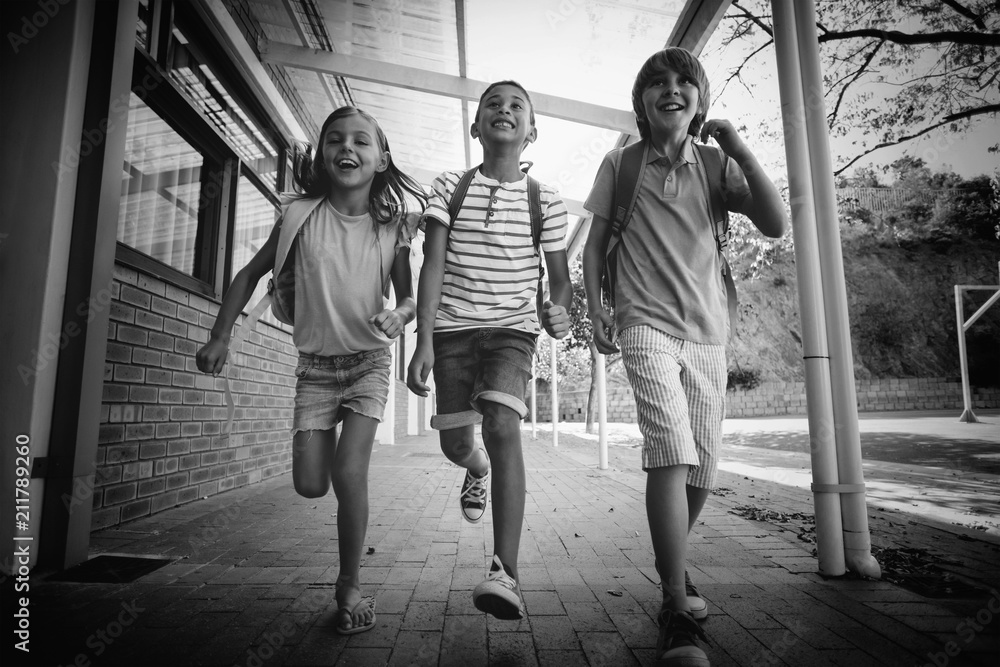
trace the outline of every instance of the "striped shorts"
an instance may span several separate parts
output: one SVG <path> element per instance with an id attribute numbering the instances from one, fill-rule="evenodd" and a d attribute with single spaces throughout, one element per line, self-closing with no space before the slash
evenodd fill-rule
<path id="1" fill-rule="evenodd" d="M 725 413 L 725 393 L 727 377 L 725 346 L 701 344 L 683 340 L 648 326 L 633 326 L 620 332 L 618 343 L 626 371 L 635 396 L 640 430 L 643 436 L 642 470 L 677 465 L 690 465 L 687 484 L 694 487 L 710 489 L 716 485 L 719 450 Z"/>

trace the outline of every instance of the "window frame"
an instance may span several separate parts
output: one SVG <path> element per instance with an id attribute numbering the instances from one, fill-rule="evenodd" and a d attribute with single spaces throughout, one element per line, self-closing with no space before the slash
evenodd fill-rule
<path id="1" fill-rule="evenodd" d="M 152 54 L 135 42 L 131 89 L 146 105 L 204 157 L 205 163 L 201 179 L 203 207 L 199 205 L 193 276 L 121 242 L 116 245 L 116 262 L 218 302 L 232 281 L 232 244 L 235 231 L 238 182 L 241 174 L 247 176 L 268 199 L 277 205 L 280 193 L 285 190 L 292 143 L 280 133 L 252 96 L 231 63 L 217 54 L 211 37 L 199 23 L 195 15 L 169 0 L 151 0 L 152 23 L 148 31 L 159 38 L 150 39 Z M 236 150 L 216 127 L 185 95 L 166 69 L 173 43 L 173 27 L 176 23 L 200 54 L 204 55 L 208 64 L 234 101 L 255 124 L 277 151 L 277 172 L 274 183 L 270 185 L 251 166 L 240 159 Z M 216 192 L 205 193 L 214 184 Z"/>

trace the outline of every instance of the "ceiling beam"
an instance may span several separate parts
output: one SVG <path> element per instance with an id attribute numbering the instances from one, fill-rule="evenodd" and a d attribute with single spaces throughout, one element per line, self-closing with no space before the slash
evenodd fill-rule
<path id="1" fill-rule="evenodd" d="M 465 14 L 465 0 L 455 0 L 455 6 L 459 75 L 462 79 L 467 77 L 467 47 L 466 43 L 467 29 Z M 472 167 L 471 156 L 471 134 L 465 131 L 463 138 L 466 167 Z M 468 109 L 465 103 L 461 101 L 463 129 L 470 126 Z"/>
<path id="2" fill-rule="evenodd" d="M 488 86 L 486 82 L 399 65 L 290 45 L 261 39 L 260 46 L 261 60 L 268 63 L 327 73 L 352 79 L 364 80 L 421 92 L 477 102 L 483 90 Z M 636 130 L 632 111 L 619 110 L 528 90 L 536 113 L 569 121 L 629 133 Z"/>
<path id="3" fill-rule="evenodd" d="M 679 47 L 683 48 L 698 56 L 713 33 L 731 4 L 731 0 L 687 0 L 681 12 L 667 41 L 666 46 Z"/>

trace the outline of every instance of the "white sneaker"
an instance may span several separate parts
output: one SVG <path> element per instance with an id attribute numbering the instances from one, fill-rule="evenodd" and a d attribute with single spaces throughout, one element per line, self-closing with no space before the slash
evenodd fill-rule
<path id="1" fill-rule="evenodd" d="M 685 583 L 687 600 L 692 616 L 697 620 L 702 620 L 708 617 L 707 602 L 701 598 L 687 571 L 685 569 Z"/>
<path id="2" fill-rule="evenodd" d="M 477 585 L 473 593 L 474 606 L 481 611 L 488 613 L 501 620 L 518 620 L 524 617 L 523 606 L 517 587 L 516 581 L 506 573 L 498 556 L 494 555 L 491 570 L 488 574 L 486 580 Z"/>
<path id="3" fill-rule="evenodd" d="M 463 518 L 467 521 L 474 524 L 481 521 L 486 511 L 488 495 L 488 484 L 490 473 L 489 468 L 483 477 L 476 477 L 467 469 L 465 475 L 460 496 L 460 504 Z"/>

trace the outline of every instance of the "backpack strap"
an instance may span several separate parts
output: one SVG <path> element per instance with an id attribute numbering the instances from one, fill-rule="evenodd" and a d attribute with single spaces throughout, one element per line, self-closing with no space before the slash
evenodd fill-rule
<path id="1" fill-rule="evenodd" d="M 720 210 L 723 200 L 722 185 L 725 179 L 725 168 L 722 153 L 703 144 L 694 144 L 706 172 L 708 187 L 708 205 L 714 229 L 718 250 L 723 253 L 728 244 L 729 222 L 728 211 L 723 208 Z M 712 176 L 718 174 L 718 179 Z"/>
<path id="2" fill-rule="evenodd" d="M 648 142 L 641 141 L 622 148 L 614 192 L 612 231 L 613 236 L 621 236 L 631 219 L 632 214 L 640 189 L 648 157 Z M 627 192 L 629 197 L 627 204 L 624 198 Z"/>
<path id="3" fill-rule="evenodd" d="M 469 186 L 475 175 L 475 172 L 483 165 L 480 165 L 465 172 L 460 178 L 451 197 L 448 207 L 450 220 L 449 223 L 449 231 L 458 214 L 464 201 Z"/>
<path id="4" fill-rule="evenodd" d="M 730 338 L 735 334 L 737 311 L 737 292 L 726 252 L 729 233 L 729 215 L 723 204 L 723 196 L 722 187 L 725 180 L 725 168 L 723 155 L 720 151 L 702 144 L 694 144 L 699 156 L 702 167 L 705 171 L 708 187 L 707 198 L 718 250 L 721 256 L 722 270 L 726 287 L 730 326 Z"/>

